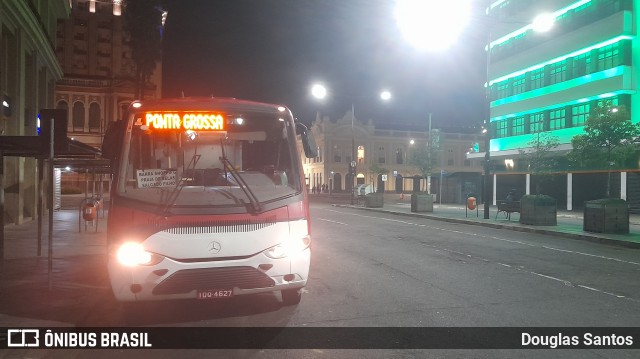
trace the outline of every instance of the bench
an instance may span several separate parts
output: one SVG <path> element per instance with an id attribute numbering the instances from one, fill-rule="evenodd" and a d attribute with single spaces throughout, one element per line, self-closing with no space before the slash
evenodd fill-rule
<path id="1" fill-rule="evenodd" d="M 511 213 L 515 212 L 519 213 L 520 211 L 520 202 L 518 201 L 497 201 L 498 210 L 496 214 L 496 218 L 495 218 L 497 221 L 498 214 L 501 212 L 505 213 L 507 219 L 510 220 L 510 217 Z"/>

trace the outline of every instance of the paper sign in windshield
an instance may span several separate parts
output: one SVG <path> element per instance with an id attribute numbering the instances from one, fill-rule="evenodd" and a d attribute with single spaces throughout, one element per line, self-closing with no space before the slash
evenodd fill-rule
<path id="1" fill-rule="evenodd" d="M 137 182 L 138 188 L 166 187 L 176 187 L 176 170 L 150 169 L 144 169 L 142 170 L 137 170 Z"/>

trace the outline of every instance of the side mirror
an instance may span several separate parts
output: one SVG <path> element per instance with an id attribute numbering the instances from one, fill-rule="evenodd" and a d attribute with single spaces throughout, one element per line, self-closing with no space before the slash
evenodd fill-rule
<path id="1" fill-rule="evenodd" d="M 314 158 L 318 156 L 318 151 L 316 143 L 313 135 L 309 129 L 305 125 L 301 123 L 296 123 L 296 130 L 301 136 L 302 143 L 305 154 L 307 158 Z"/>
<path id="2" fill-rule="evenodd" d="M 125 133 L 127 121 L 122 120 L 118 120 L 109 124 L 105 133 L 102 145 L 102 157 L 112 160 L 112 161 L 118 157 L 121 150 L 122 145 Z"/>

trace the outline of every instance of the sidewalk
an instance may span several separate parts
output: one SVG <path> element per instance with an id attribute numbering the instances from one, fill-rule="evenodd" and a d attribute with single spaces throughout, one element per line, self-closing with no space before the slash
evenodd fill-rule
<path id="1" fill-rule="evenodd" d="M 585 240 L 632 248 L 640 248 L 640 214 L 630 214 L 630 228 L 629 234 L 611 234 L 587 232 L 583 231 L 583 211 L 577 211 L 557 210 L 557 226 L 538 226 L 519 224 L 519 213 L 512 213 L 509 221 L 502 213 L 496 218 L 497 206 L 490 206 L 490 219 L 484 219 L 483 204 L 479 205 L 477 210 L 467 210 L 464 204 L 444 204 L 434 203 L 434 212 L 411 212 L 410 195 L 401 196 L 397 194 L 384 194 L 384 204 L 382 208 L 366 208 L 361 205 L 351 205 L 349 194 L 331 194 L 323 193 L 321 194 L 310 195 L 311 201 L 327 202 L 337 206 L 346 207 L 398 215 L 418 217 L 457 223 L 467 224 L 525 232 L 545 234 L 575 239 Z"/>
<path id="2" fill-rule="evenodd" d="M 19 225 L 5 223 L 4 234 L 4 258 L 0 264 L 0 327 L 75 326 L 85 326 L 91 324 L 92 309 L 98 302 L 111 303 L 106 268 L 106 217 L 99 216 L 98 227 L 88 226 L 86 231 L 82 220 L 79 232 L 79 206 L 84 196 L 63 196 L 62 209 L 53 212 L 53 231 L 51 253 L 49 258 L 49 238 L 48 213 L 43 217 L 40 253 L 38 253 L 38 220 L 31 220 Z M 83 318 L 75 322 L 70 318 Z"/>

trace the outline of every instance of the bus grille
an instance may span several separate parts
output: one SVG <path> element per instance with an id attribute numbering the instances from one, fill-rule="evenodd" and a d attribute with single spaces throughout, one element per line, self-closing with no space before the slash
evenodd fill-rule
<path id="1" fill-rule="evenodd" d="M 182 270 L 176 272 L 160 283 L 154 288 L 152 293 L 155 295 L 176 294 L 187 293 L 194 290 L 223 289 L 230 289 L 237 287 L 242 289 L 263 288 L 275 286 L 275 282 L 270 277 L 256 269 L 251 267 L 224 267 L 222 268 L 206 268 Z"/>
<path id="2" fill-rule="evenodd" d="M 275 216 L 259 220 L 238 220 L 216 221 L 182 221 L 175 223 L 168 223 L 156 222 L 152 224 L 162 231 L 173 234 L 194 234 L 217 233 L 238 233 L 255 231 L 275 224 L 276 220 Z"/>

